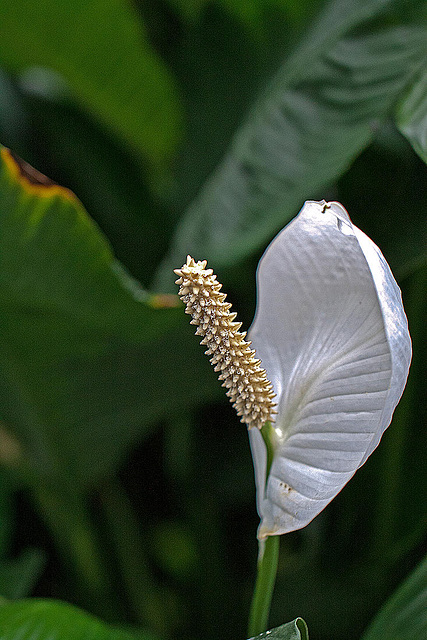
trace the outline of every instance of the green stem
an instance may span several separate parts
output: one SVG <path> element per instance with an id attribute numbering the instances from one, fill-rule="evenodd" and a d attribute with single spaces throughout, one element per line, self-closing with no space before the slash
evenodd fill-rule
<path id="1" fill-rule="evenodd" d="M 275 440 L 276 436 L 274 428 L 269 420 L 262 426 L 261 430 L 261 434 L 263 438 L 264 442 L 266 446 L 267 455 L 266 476 L 266 483 L 271 469 L 275 451 Z"/>
<path id="2" fill-rule="evenodd" d="M 249 616 L 248 637 L 253 637 L 267 630 L 268 619 L 277 571 L 279 552 L 280 537 L 276 535 L 267 537 L 267 539 L 259 541 L 259 554 L 257 566 L 257 577 Z"/>
<path id="3" fill-rule="evenodd" d="M 280 537 L 275 535 L 259 541 L 259 550 L 257 566 L 257 576 L 251 606 L 249 617 L 248 632 L 248 637 L 252 637 L 266 631 L 268 627 L 268 620 L 277 572 L 279 555 Z M 265 443 L 267 452 L 266 477 L 267 481 L 271 468 L 274 456 L 274 448 L 275 436 L 274 429 L 271 423 L 267 422 L 262 426 L 261 433 Z"/>

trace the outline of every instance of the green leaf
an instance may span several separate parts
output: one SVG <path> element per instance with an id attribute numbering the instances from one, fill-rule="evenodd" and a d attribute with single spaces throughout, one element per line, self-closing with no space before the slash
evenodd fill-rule
<path id="1" fill-rule="evenodd" d="M 129 446 L 150 428 L 152 421 L 172 414 L 205 394 L 209 395 L 215 378 L 201 357 L 194 373 L 199 383 L 188 389 L 188 377 L 182 376 L 186 363 L 200 348 L 187 326 L 181 308 L 165 308 L 177 305 L 178 297 L 151 296 L 126 274 L 114 257 L 106 240 L 72 192 L 56 185 L 2 148 L 0 170 L 0 323 L 2 330 L 0 349 L 0 404 L 4 430 L 9 436 L 9 463 L 29 466 L 33 472 L 51 478 L 68 476 L 89 485 L 114 470 Z"/>
<path id="2" fill-rule="evenodd" d="M 45 0 L 35 3 L 29 0 L 17 3 L 6 1 L 2 6 L 2 36 L 0 40 L 0 59 L 5 67 L 18 72 L 30 66 L 50 67 L 61 74 L 66 80 L 76 100 L 89 112 L 94 114 L 115 134 L 125 141 L 129 147 L 148 158 L 156 169 L 170 157 L 180 137 L 181 121 L 181 106 L 172 77 L 151 46 L 141 20 L 132 4 L 121 0 L 93 0 L 89 1 Z"/>
<path id="3" fill-rule="evenodd" d="M 57 601 L 50 600 L 32 599 L 6 604 L 0 608 L 0 640 L 29 640 L 136 640 L 153 640 L 153 635 L 141 632 L 137 635 L 105 624 L 96 618 L 68 604 Z"/>
<path id="4" fill-rule="evenodd" d="M 308 629 L 306 624 L 302 618 L 297 618 L 293 621 L 285 624 L 256 636 L 256 640 L 263 640 L 268 638 L 268 640 L 309 640 Z"/>
<path id="5" fill-rule="evenodd" d="M 396 591 L 381 610 L 363 636 L 361 640 L 424 640 L 427 636 L 427 555 L 425 558 Z"/>
<path id="6" fill-rule="evenodd" d="M 328 4 L 321 17 L 291 58 L 287 60 L 252 110 L 234 139 L 228 154 L 189 209 L 177 229 L 170 253 L 162 265 L 156 284 L 164 286 L 171 281 L 169 270 L 174 265 L 181 264 L 188 252 L 196 258 L 208 258 L 217 268 L 231 264 L 249 254 L 263 244 L 294 215 L 305 199 L 319 197 L 321 190 L 344 173 L 353 160 L 370 142 L 379 123 L 390 111 L 422 64 L 426 54 L 426 32 L 420 19 L 424 2 L 413 2 L 404 20 L 398 13 L 408 6 L 405 0 L 337 0 Z"/>
<path id="7" fill-rule="evenodd" d="M 412 86 L 408 94 L 398 107 L 397 114 L 397 124 L 400 130 L 408 139 L 419 156 L 427 163 L 427 70 L 426 69 Z"/>
<path id="8" fill-rule="evenodd" d="M 174 324 L 178 312 L 159 310 L 155 306 L 178 306 L 175 298 L 157 298 L 148 294 L 129 276 L 115 259 L 108 243 L 72 192 L 55 184 L 5 148 L 1 148 L 0 180 L 0 217 L 2 232 L 0 240 L 1 252 L 0 295 L 12 312 L 22 306 L 35 310 L 43 308 L 47 311 L 70 315 L 74 322 L 89 326 L 108 335 L 115 333 L 127 339 L 143 342 L 159 335 Z M 67 353 L 72 346 L 86 352 L 86 347 L 77 340 L 73 345 L 68 343 L 63 345 Z M 92 348 L 98 352 L 96 343 Z M 35 344 L 37 350 L 41 345 Z"/>

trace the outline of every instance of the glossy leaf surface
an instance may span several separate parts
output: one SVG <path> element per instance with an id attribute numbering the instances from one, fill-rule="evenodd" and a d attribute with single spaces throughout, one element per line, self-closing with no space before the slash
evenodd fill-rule
<path id="1" fill-rule="evenodd" d="M 328 5 L 301 45 L 283 65 L 264 93 L 259 98 L 242 127 L 238 131 L 224 159 L 188 210 L 177 229 L 170 254 L 157 277 L 162 286 L 171 282 L 170 270 L 189 253 L 196 258 L 206 258 L 218 268 L 232 263 L 249 254 L 289 220 L 309 194 L 313 196 L 342 174 L 371 140 L 379 123 L 392 109 L 425 59 L 427 34 L 420 17 L 423 8 L 417 4 L 413 14 L 409 13 L 407 23 L 394 24 L 393 14 L 406 4 L 403 0 L 361 1 L 338 0 Z"/>
<path id="2" fill-rule="evenodd" d="M 308 640 L 309 638 L 307 626 L 302 618 L 298 618 L 293 621 L 285 624 L 256 636 L 256 640 L 278 640 Z"/>

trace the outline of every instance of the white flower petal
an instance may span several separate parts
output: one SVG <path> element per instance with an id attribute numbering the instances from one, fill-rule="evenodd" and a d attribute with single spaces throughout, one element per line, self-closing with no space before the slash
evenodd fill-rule
<path id="1" fill-rule="evenodd" d="M 249 336 L 277 393 L 278 413 L 275 424 L 277 447 L 267 485 L 265 486 L 266 451 L 260 432 L 254 428 L 249 433 L 255 468 L 258 508 L 261 519 L 259 537 L 288 532 L 305 526 L 333 499 L 377 445 L 403 392 L 411 358 L 411 344 L 399 289 L 383 256 L 374 243 L 352 224 L 346 210 L 338 203 L 307 202 L 299 214 L 271 243 L 261 260 L 258 271 L 258 308 Z"/>

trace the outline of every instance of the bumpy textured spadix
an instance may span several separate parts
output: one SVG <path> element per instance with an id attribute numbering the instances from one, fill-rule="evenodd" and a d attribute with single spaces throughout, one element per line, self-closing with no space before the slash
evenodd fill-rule
<path id="1" fill-rule="evenodd" d="M 399 289 L 385 260 L 377 246 L 351 222 L 346 210 L 339 203 L 307 202 L 299 214 L 271 243 L 260 262 L 257 281 L 258 299 L 256 317 L 248 334 L 266 370 L 277 397 L 278 411 L 273 432 L 274 455 L 270 473 L 266 480 L 267 451 L 261 434 L 257 429 L 249 432 L 255 467 L 258 509 L 261 521 L 258 533 L 259 538 L 288 532 L 305 526 L 332 500 L 377 446 L 404 389 L 411 357 L 411 343 Z"/>
<path id="2" fill-rule="evenodd" d="M 179 277 L 176 283 L 180 285 L 179 295 L 186 304 L 186 312 L 192 316 L 191 324 L 197 325 L 196 335 L 204 336 L 200 343 L 209 347 L 205 353 L 212 356 L 211 362 L 227 390 L 227 394 L 241 419 L 249 428 L 254 427 L 261 428 L 265 422 L 272 419 L 275 404 L 273 400 L 274 395 L 271 383 L 267 380 L 265 371 L 260 365 L 260 361 L 255 358 L 255 353 L 245 339 L 246 333 L 240 332 L 241 323 L 235 322 L 236 314 L 230 312 L 231 304 L 226 302 L 226 295 L 220 291 L 222 286 L 217 280 L 211 269 L 206 269 L 207 261 L 196 262 L 188 255 L 186 265 L 174 271 Z"/>

